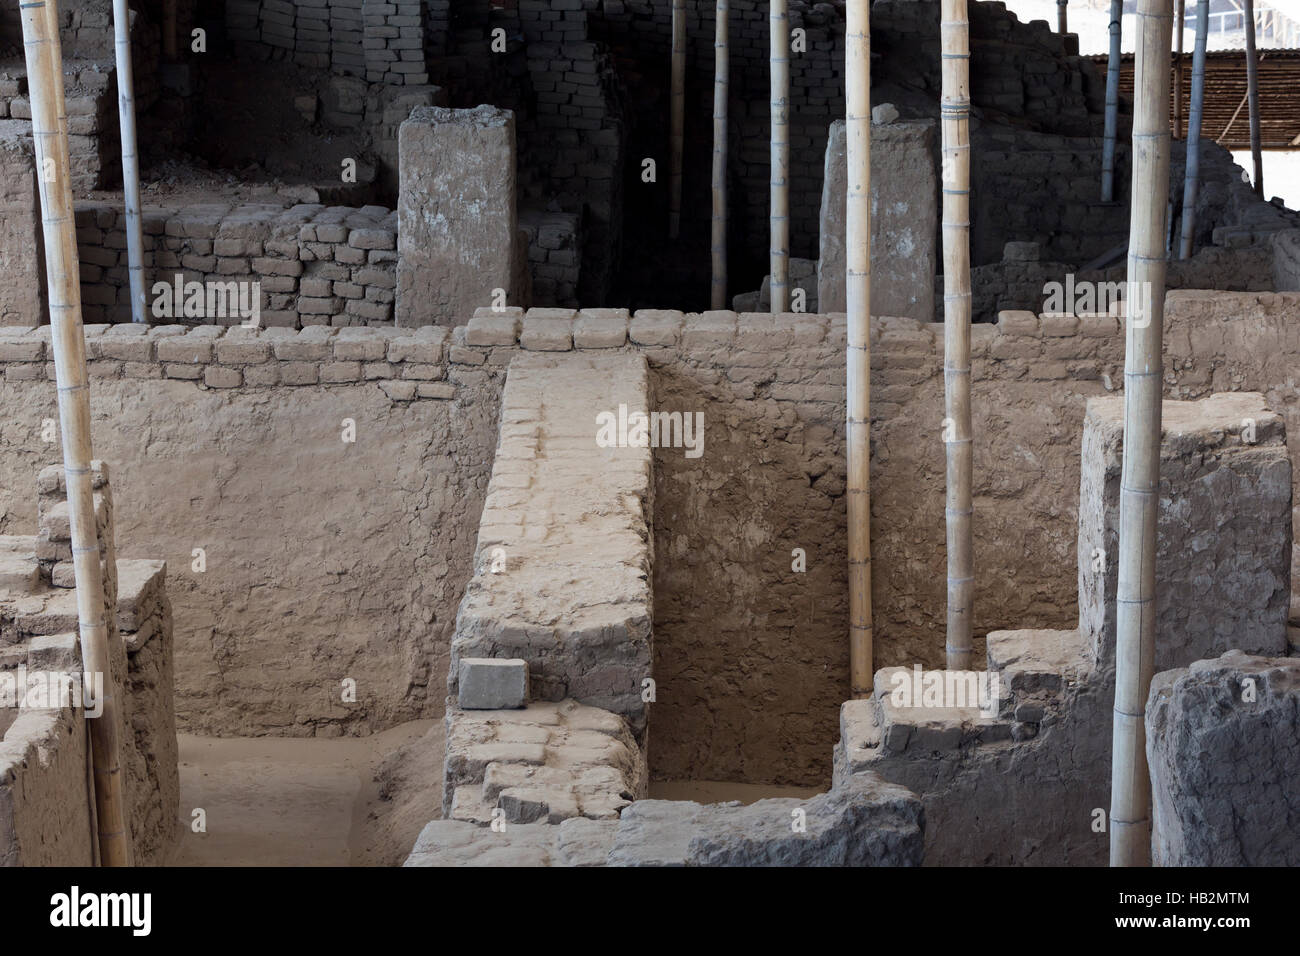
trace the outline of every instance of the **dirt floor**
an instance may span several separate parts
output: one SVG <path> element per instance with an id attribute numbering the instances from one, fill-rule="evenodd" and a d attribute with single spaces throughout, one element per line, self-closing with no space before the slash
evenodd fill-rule
<path id="1" fill-rule="evenodd" d="M 336 866 L 401 865 L 424 824 L 440 815 L 443 738 L 442 720 L 409 722 L 373 736 L 360 738 L 213 738 L 179 734 L 182 836 L 169 864 L 179 866 Z M 206 811 L 206 833 L 196 833 L 191 829 L 196 807 Z"/>
<path id="2" fill-rule="evenodd" d="M 180 734 L 181 838 L 168 864 L 178 866 L 400 866 L 425 823 L 440 816 L 444 728 L 441 719 L 410 722 L 366 738 L 215 738 Z M 815 789 L 704 781 L 652 782 L 650 796 L 656 799 L 691 800 L 707 803 L 737 800 L 747 804 L 766 797 L 814 795 Z M 206 832 L 192 832 L 195 809 L 206 811 Z"/>

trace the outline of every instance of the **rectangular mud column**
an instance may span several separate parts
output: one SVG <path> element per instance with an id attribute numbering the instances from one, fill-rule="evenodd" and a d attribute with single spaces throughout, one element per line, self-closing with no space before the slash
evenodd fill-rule
<path id="1" fill-rule="evenodd" d="M 1164 401 L 1157 542 L 1156 671 L 1179 667 L 1235 649 L 1269 656 L 1285 654 L 1291 566 L 1292 486 L 1284 420 L 1256 393 L 1220 393 L 1198 402 Z M 1119 488 L 1122 458 L 1123 402 L 1119 396 L 1090 399 L 1085 417 L 1081 466 L 1078 557 L 1080 630 L 1093 649 L 1099 672 L 1114 670 L 1119 516 Z"/>
<path id="2" fill-rule="evenodd" d="M 0 275 L 0 326 L 34 326 L 46 321 L 46 285 L 44 278 L 42 243 L 34 153 L 29 125 L 18 121 L 0 121 L 0 262 L 5 263 Z"/>
<path id="3" fill-rule="evenodd" d="M 480 307 L 523 304 L 520 276 L 527 271 L 525 257 L 520 255 L 516 201 L 516 146 L 514 113 L 485 105 L 469 110 L 417 107 L 399 129 L 399 173 L 400 179 L 396 322 L 397 326 L 451 325 Z M 504 302 L 494 290 L 504 291 Z"/>
<path id="4" fill-rule="evenodd" d="M 651 672 L 651 452 L 645 431 L 636 435 L 636 415 L 648 413 L 648 370 L 643 356 L 626 354 L 591 356 L 566 353 L 554 355 L 520 354 L 510 365 L 502 400 L 500 439 L 479 530 L 474 574 L 461 605 L 452 646 L 448 682 L 451 696 L 457 695 L 460 658 L 519 658 L 528 662 L 533 698 L 554 701 L 568 698 L 624 716 L 641 741 L 647 720 L 641 685 Z M 479 329 L 471 322 L 468 335 L 472 341 Z"/>
<path id="5" fill-rule="evenodd" d="M 904 316 L 928 323 L 935 320 L 934 283 L 938 226 L 938 187 L 934 166 L 934 123 L 927 120 L 873 125 L 871 133 L 872 253 L 871 307 L 874 315 Z M 838 120 L 831 124 L 826 153 L 820 221 L 820 244 L 817 285 L 817 310 L 828 313 L 845 311 L 845 247 L 847 178 L 844 121 Z"/>

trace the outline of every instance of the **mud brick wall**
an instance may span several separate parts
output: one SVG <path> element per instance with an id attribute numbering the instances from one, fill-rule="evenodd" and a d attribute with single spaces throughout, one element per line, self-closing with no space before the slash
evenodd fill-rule
<path id="1" fill-rule="evenodd" d="M 88 328 L 96 452 L 113 460 L 119 553 L 164 558 L 175 619 L 177 719 L 183 730 L 212 733 L 302 735 L 364 734 L 412 719 L 442 715 L 452 625 L 470 565 L 494 445 L 503 367 L 448 364 L 447 329 L 292 329 L 154 328 L 124 324 Z M 28 355 L 23 371 L 8 367 L 0 398 L 14 412 L 0 431 L 1 461 L 15 472 L 49 461 L 51 446 L 41 441 L 42 421 L 56 415 L 47 326 L 0 345 L 0 356 Z M 6 483 L 0 502 L 0 530 L 36 531 L 34 493 Z M 342 702 L 340 680 L 357 680 L 357 703 Z M 337 504 L 303 511 L 304 494 Z M 206 550 L 206 572 L 192 569 L 196 546 Z M 346 418 L 355 424 L 355 442 L 341 440 Z M 210 516 L 199 527 L 192 520 L 197 508 Z"/>
<path id="2" fill-rule="evenodd" d="M 93 861 L 88 803 L 86 799 L 86 732 L 83 718 L 70 708 L 57 711 L 29 711 L 22 714 L 0 734 L 0 866 L 92 866 Z"/>
<path id="3" fill-rule="evenodd" d="M 652 665 L 652 602 L 651 591 L 653 490 L 649 447 L 601 446 L 595 441 L 592 423 L 601 413 L 619 414 L 620 409 L 648 412 L 648 371 L 644 357 L 599 350 L 580 354 L 545 351 L 517 355 L 511 362 L 501 402 L 502 430 L 478 533 L 474 573 L 459 609 L 448 674 L 449 697 L 459 691 L 459 661 L 468 657 L 527 660 L 531 698 L 556 702 L 567 699 L 612 711 L 626 719 L 639 741 L 645 737 L 648 707 L 641 694 Z M 468 344 L 491 339 L 513 318 L 489 319 L 467 330 Z M 545 345 L 549 328 L 543 310 L 535 310 L 540 345 Z M 497 554 L 504 555 L 504 574 L 494 564 Z"/>
<path id="4" fill-rule="evenodd" d="M 1000 3 L 980 3 L 970 8 L 972 56 L 981 64 L 972 86 L 972 101 L 987 123 L 998 124 L 1005 116 L 1027 117 L 1033 128 L 1059 135 L 1100 136 L 1104 81 L 1088 61 L 1077 56 L 1076 39 L 1058 35 L 1044 23 L 1023 24 Z M 831 121 L 844 118 L 844 28 L 842 4 L 791 2 L 790 28 L 805 30 L 807 50 L 791 57 L 791 254 L 811 259 L 817 256 L 818 212 L 823 180 L 822 158 Z M 753 258 L 766 256 L 769 177 L 769 46 L 768 5 L 760 0 L 731 0 L 731 150 L 729 175 L 733 214 L 739 224 L 732 237 Z M 936 117 L 939 88 L 939 3 L 926 0 L 886 0 L 873 4 L 871 14 L 875 75 L 873 102 L 895 102 L 905 119 Z M 612 45 L 622 72 L 636 71 L 637 116 L 651 115 L 646 142 L 666 141 L 668 62 L 671 32 L 671 5 L 643 0 L 615 0 L 591 6 L 592 36 Z M 701 0 L 688 2 L 687 150 L 707 155 L 712 132 L 714 4 Z M 688 177 L 683 208 L 685 228 L 708 231 L 708 176 Z M 886 76 L 910 78 L 907 86 L 883 82 Z"/>
<path id="5" fill-rule="evenodd" d="M 706 448 L 700 460 L 668 448 L 655 451 L 655 679 L 650 760 L 655 776 L 823 784 L 847 682 L 843 419 L 844 317 L 602 310 L 518 312 L 486 313 L 455 329 L 133 330 L 131 326 L 90 329 L 97 451 L 118 464 L 114 479 L 119 538 L 172 562 L 182 724 L 216 733 L 359 733 L 415 716 L 441 715 L 451 625 L 469 573 L 506 365 L 523 350 L 628 349 L 648 357 L 656 408 L 704 411 Z M 1011 313 L 974 329 L 976 630 L 1074 627 L 1077 620 L 1077 524 L 1080 448 L 1086 400 L 1122 388 L 1123 338 L 1116 319 Z M 873 581 L 878 665 L 942 665 L 944 583 L 941 328 L 909 320 L 876 319 L 873 331 L 873 540 L 880 556 Z M 1215 391 L 1259 391 L 1295 432 L 1300 426 L 1300 397 L 1288 384 L 1300 362 L 1297 295 L 1175 291 L 1167 298 L 1166 397 L 1197 400 Z M 0 435 L 0 531 L 32 529 L 25 468 L 47 453 L 38 433 L 54 402 L 47 344 L 40 330 L 0 330 L 1 400 L 16 413 Z M 216 575 L 185 574 L 194 540 L 191 494 L 174 479 L 182 467 L 215 515 L 204 534 L 213 553 L 243 556 Z M 345 521 L 290 506 L 304 494 L 392 503 Z M 351 711 L 336 702 L 334 677 L 350 670 L 376 682 L 375 696 Z M 350 416 L 386 454 L 349 459 L 337 429 Z M 266 666 L 288 667 L 295 699 L 261 673 Z M 267 619 L 288 621 L 275 643 L 260 637 Z M 376 553 L 375 541 L 387 542 L 380 557 L 360 565 L 343 556 Z M 317 664 L 291 663 L 306 647 L 320 648 Z M 807 572 L 791 570 L 795 547 L 806 552 Z M 292 489 L 281 480 L 288 460 L 295 464 Z M 1300 443 L 1292 443 L 1293 474 L 1300 474 Z M 302 541 L 294 554 L 275 542 Z"/>
<path id="6" fill-rule="evenodd" d="M 605 45 L 587 40 L 588 24 L 580 0 L 564 0 L 553 5 L 542 0 L 521 0 L 518 13 L 525 38 L 528 78 L 532 93 L 531 108 L 518 118 L 520 152 L 529 173 L 521 178 L 522 197 L 537 200 L 556 200 L 565 211 L 581 213 L 584 222 L 583 269 L 580 299 L 590 302 L 603 301 L 618 265 L 623 228 L 624 96 Z"/>
<path id="7" fill-rule="evenodd" d="M 146 296 L 152 305 L 154 282 L 174 284 L 177 273 L 187 282 L 260 282 L 261 324 L 294 328 L 316 325 L 340 326 L 391 323 L 395 288 L 396 246 L 396 213 L 382 206 L 360 208 L 302 204 L 288 208 L 273 204 L 231 206 L 219 203 L 180 207 L 146 207 L 143 211 Z M 108 203 L 82 202 L 76 206 L 83 314 L 87 323 L 131 321 L 123 212 Z M 152 317 L 150 321 L 209 321 L 233 326 L 245 320 L 235 313 L 222 317 Z"/>
<path id="8" fill-rule="evenodd" d="M 120 703 L 124 797 L 137 865 L 162 863 L 176 836 L 179 805 L 178 755 L 173 697 L 172 625 L 163 561 L 125 560 L 115 563 L 112 578 L 121 583 L 110 619 L 110 632 L 119 638 L 110 645 L 115 697 Z M 21 712 L 10 727 L 10 710 L 0 710 L 0 850 L 0 865 L 81 864 L 89 858 L 84 722 L 78 710 Z M 0 536 L 6 585 L 0 599 L 0 669 L 26 664 L 29 670 L 56 670 L 80 675 L 82 656 L 75 628 L 78 620 L 75 591 L 54 587 L 38 572 L 40 538 Z M 45 472 L 39 479 L 43 498 L 48 492 Z"/>
<path id="9" fill-rule="evenodd" d="M 843 116 L 843 13 L 830 5 L 795 2 L 790 3 L 790 27 L 807 31 L 807 53 L 791 54 L 790 171 L 791 255 L 816 259 L 823 156 L 830 122 Z M 731 0 L 730 28 L 731 96 L 729 111 L 731 145 L 729 175 L 733 221 L 732 241 L 755 257 L 767 256 L 770 127 L 768 5 L 758 0 Z M 607 41 L 638 105 L 631 122 L 645 131 L 636 137 L 635 157 L 659 156 L 661 182 L 667 182 L 667 155 L 661 143 L 667 143 L 669 61 L 671 46 L 671 4 L 645 1 L 592 3 L 592 38 Z M 714 3 L 692 0 L 687 5 L 687 153 L 708 158 L 712 135 Z M 683 230 L 709 230 L 709 182 L 706 164 L 704 174 L 685 177 L 683 199 Z"/>
<path id="10" fill-rule="evenodd" d="M 557 213 L 534 210 L 520 210 L 519 226 L 528 236 L 528 258 L 532 279 L 532 304 L 539 306 L 577 307 L 582 265 L 581 259 L 582 241 L 580 217 L 575 214 Z"/>
<path id="11" fill-rule="evenodd" d="M 421 0 L 397 0 L 393 2 L 363 1 L 364 42 L 367 80 L 394 85 L 417 85 L 427 83 L 429 78 L 425 59 L 424 14 Z"/>
<path id="12" fill-rule="evenodd" d="M 92 190 L 112 186 L 120 177 L 120 154 L 115 75 L 110 53 L 109 63 L 64 62 L 65 92 L 68 120 L 68 135 L 74 193 L 80 195 Z M 0 117 L 26 121 L 25 130 L 30 133 L 31 108 L 27 91 L 26 68 L 21 62 L 0 66 Z"/>
<path id="13" fill-rule="evenodd" d="M 226 28 L 239 54 L 262 60 L 289 59 L 302 66 L 362 77 L 371 82 L 392 85 L 420 85 L 429 82 L 424 46 L 425 22 L 424 5 L 416 0 L 396 0 L 387 3 L 376 0 L 229 0 L 225 5 Z"/>

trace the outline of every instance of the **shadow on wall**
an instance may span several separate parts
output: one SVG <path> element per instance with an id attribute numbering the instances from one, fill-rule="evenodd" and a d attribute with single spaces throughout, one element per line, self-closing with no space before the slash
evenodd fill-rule
<path id="1" fill-rule="evenodd" d="M 658 369 L 656 410 L 704 413 L 704 454 L 689 459 L 681 448 L 660 448 L 655 455 L 655 676 L 658 691 L 651 722 L 651 776 L 663 780 L 720 780 L 827 787 L 840 705 L 848 692 L 847 598 L 842 435 L 828 426 L 800 422 L 788 407 L 735 399 L 728 383 L 714 390 L 670 368 Z M 800 548 L 806 570 L 798 571 Z"/>

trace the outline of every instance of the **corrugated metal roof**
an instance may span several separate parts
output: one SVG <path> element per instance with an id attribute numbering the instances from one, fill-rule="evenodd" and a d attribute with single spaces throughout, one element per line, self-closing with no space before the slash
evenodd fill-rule
<path id="1" fill-rule="evenodd" d="M 1218 141 L 1229 150 L 1250 148 L 1248 114 L 1246 102 L 1246 64 L 1244 51 L 1210 51 L 1206 57 L 1206 82 L 1201 136 Z M 1261 143 L 1264 149 L 1300 149 L 1300 50 L 1261 50 L 1258 67 Z M 1177 121 L 1175 86 L 1171 82 L 1170 125 L 1180 138 L 1186 135 L 1192 73 L 1192 54 L 1186 51 L 1182 57 L 1183 88 L 1181 122 Z M 1120 94 L 1131 101 L 1133 90 L 1133 54 L 1125 54 L 1121 60 Z M 1104 54 L 1088 57 L 1104 74 L 1107 58 Z M 1171 67 L 1176 73 L 1178 60 L 1171 53 Z"/>

